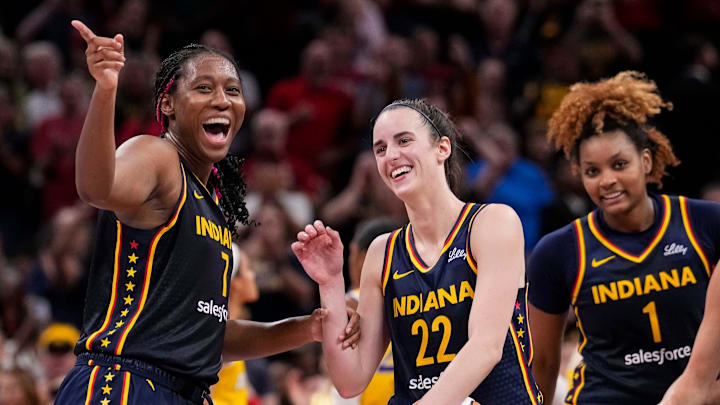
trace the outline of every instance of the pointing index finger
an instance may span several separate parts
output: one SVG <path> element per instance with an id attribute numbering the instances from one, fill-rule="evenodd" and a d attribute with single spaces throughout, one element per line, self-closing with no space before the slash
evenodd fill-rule
<path id="1" fill-rule="evenodd" d="M 80 34 L 83 39 L 87 42 L 91 40 L 96 36 L 85 24 L 78 20 L 72 20 L 71 24 Z"/>

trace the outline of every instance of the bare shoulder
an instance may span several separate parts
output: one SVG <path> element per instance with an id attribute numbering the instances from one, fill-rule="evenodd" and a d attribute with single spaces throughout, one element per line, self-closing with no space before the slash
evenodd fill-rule
<path id="1" fill-rule="evenodd" d="M 388 233 L 377 236 L 369 246 L 363 267 L 362 276 L 367 277 L 371 277 L 374 279 L 380 279 L 382 272 L 382 267 L 385 257 L 387 243 L 392 233 Z"/>
<path id="2" fill-rule="evenodd" d="M 129 139 L 117 148 L 117 154 L 118 158 L 132 157 L 149 158 L 153 160 L 166 160 L 165 158 L 172 160 L 171 158 L 177 157 L 177 151 L 171 143 L 162 138 L 151 135 L 139 135 Z"/>
<path id="3" fill-rule="evenodd" d="M 488 205 L 478 214 L 473 223 L 471 232 L 474 237 L 489 238 L 515 237 L 519 233 L 522 238 L 522 224 L 515 210 L 511 207 L 505 204 L 494 203 Z"/>

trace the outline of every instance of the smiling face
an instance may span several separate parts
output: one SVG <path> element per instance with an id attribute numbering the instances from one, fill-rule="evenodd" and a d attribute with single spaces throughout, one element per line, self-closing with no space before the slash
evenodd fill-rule
<path id="1" fill-rule="evenodd" d="M 163 100 L 163 113 L 169 117 L 169 131 L 177 137 L 198 160 L 213 163 L 223 159 L 226 155 L 236 133 L 242 124 L 246 108 L 242 93 L 241 83 L 236 69 L 233 63 L 220 55 L 205 52 L 187 61 L 182 68 L 182 76 L 177 82 L 175 91 Z"/>
<path id="2" fill-rule="evenodd" d="M 594 203 L 610 216 L 627 214 L 647 198 L 647 176 L 652 168 L 652 156 L 648 149 L 639 150 L 626 133 L 620 130 L 616 130 L 591 137 L 581 142 L 578 152 L 578 167 L 584 188 Z"/>
<path id="3" fill-rule="evenodd" d="M 399 198 L 403 200 L 412 193 L 418 190 L 422 191 L 443 184 L 448 187 L 444 167 L 445 160 L 449 158 L 451 150 L 450 141 L 446 136 L 437 141 L 431 136 L 430 128 L 419 113 L 409 108 L 403 107 L 396 107 L 385 111 L 377 118 L 373 131 L 373 149 L 379 174 L 384 182 Z"/>

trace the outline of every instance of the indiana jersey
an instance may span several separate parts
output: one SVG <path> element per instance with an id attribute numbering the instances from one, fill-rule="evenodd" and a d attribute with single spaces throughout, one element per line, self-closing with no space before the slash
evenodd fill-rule
<path id="1" fill-rule="evenodd" d="M 109 354 L 147 361 L 172 373 L 191 378 L 207 385 L 215 384 L 221 365 L 221 353 L 228 310 L 227 297 L 232 260 L 231 237 L 224 218 L 213 197 L 199 179 L 181 164 L 182 180 L 181 192 L 174 212 L 166 223 L 154 229 L 140 230 L 124 224 L 110 211 L 101 211 L 99 215 L 97 237 L 93 255 L 81 337 L 75 349 L 76 354 L 89 351 Z"/>
<path id="2" fill-rule="evenodd" d="M 385 315 L 390 333 L 394 363 L 395 394 L 389 404 L 411 404 L 422 397 L 438 380 L 447 366 L 468 340 L 468 324 L 476 281 L 477 267 L 470 248 L 470 231 L 474 219 L 483 207 L 469 202 L 463 208 L 444 245 L 439 259 L 432 265 L 425 264 L 415 250 L 411 223 L 392 233 L 387 242 L 382 281 Z M 542 398 L 528 369 L 533 355 L 525 309 L 526 305 L 525 289 L 519 289 L 512 317 L 509 322 L 501 360 L 469 397 L 483 405 L 504 404 L 542 404 Z"/>
<path id="3" fill-rule="evenodd" d="M 564 268 L 572 281 L 568 283 L 569 300 L 575 313 L 580 334 L 579 350 L 584 360 L 575 370 L 572 386 L 565 399 L 568 404 L 657 404 L 669 386 L 681 373 L 688 362 L 695 336 L 703 315 L 705 296 L 712 265 L 717 258 L 714 248 L 710 258 L 698 241 L 689 217 L 688 201 L 684 197 L 652 196 L 656 214 L 655 224 L 647 231 L 636 234 L 623 234 L 612 230 L 601 219 L 602 212 L 597 210 L 569 225 L 564 232 L 572 233 L 574 240 L 561 247 L 575 268 L 545 263 L 545 272 L 556 272 Z M 532 303 L 542 309 L 548 305 L 542 296 L 554 293 L 549 290 L 533 292 Z M 531 259 L 531 282 L 539 276 L 532 274 L 543 270 Z"/>

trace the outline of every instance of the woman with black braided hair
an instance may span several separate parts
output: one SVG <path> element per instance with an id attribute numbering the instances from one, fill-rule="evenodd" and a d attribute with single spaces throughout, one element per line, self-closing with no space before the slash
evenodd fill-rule
<path id="1" fill-rule="evenodd" d="M 321 321 L 326 311 L 317 310 L 311 315 L 268 324 L 228 320 L 228 294 L 232 256 L 231 242 L 237 222 L 248 222 L 244 201 L 244 184 L 238 172 L 239 159 L 226 156 L 230 145 L 243 120 L 245 108 L 237 66 L 233 59 L 220 51 L 196 45 L 185 46 L 164 60 L 156 77 L 156 115 L 163 128 L 163 137 L 137 136 L 114 150 L 114 109 L 119 73 L 124 63 L 122 34 L 111 38 L 99 37 L 78 20 L 72 23 L 87 43 L 87 64 L 96 84 L 76 153 L 76 184 L 81 199 L 100 209 L 82 333 L 75 350 L 79 361 L 63 382 L 55 404 L 200 404 L 208 398 L 209 386 L 215 383 L 222 361 L 270 355 L 322 338 Z"/>

